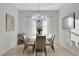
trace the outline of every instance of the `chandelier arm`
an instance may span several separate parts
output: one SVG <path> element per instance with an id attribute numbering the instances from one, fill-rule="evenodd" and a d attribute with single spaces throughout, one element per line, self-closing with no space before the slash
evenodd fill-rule
<path id="1" fill-rule="evenodd" d="M 36 13 L 35 10 L 33 16 L 32 14 L 32 19 L 36 21 L 36 22 L 39 21 L 47 20 L 47 16 L 43 14 L 41 14 L 40 9 L 40 3 L 38 3 L 38 11 Z"/>

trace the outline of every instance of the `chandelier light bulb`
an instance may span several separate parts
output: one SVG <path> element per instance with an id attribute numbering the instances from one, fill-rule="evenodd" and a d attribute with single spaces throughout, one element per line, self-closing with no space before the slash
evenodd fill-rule
<path id="1" fill-rule="evenodd" d="M 32 19 L 36 21 L 40 21 L 47 20 L 47 16 L 45 14 L 41 14 L 38 12 L 39 13 L 35 13 L 32 15 Z"/>

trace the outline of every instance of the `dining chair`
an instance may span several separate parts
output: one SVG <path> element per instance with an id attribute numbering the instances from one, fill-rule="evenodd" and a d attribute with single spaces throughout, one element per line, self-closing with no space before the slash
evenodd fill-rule
<path id="1" fill-rule="evenodd" d="M 25 33 L 19 33 L 17 37 L 18 38 L 17 43 L 18 44 L 23 44 L 24 42 L 23 36 L 21 36 Z"/>
<path id="2" fill-rule="evenodd" d="M 54 43 L 55 35 L 53 34 L 50 40 L 47 41 L 50 41 L 45 44 L 49 46 L 52 47 L 52 48 L 55 53 Z"/>
<path id="3" fill-rule="evenodd" d="M 49 40 L 49 42 L 52 41 L 53 35 L 54 34 L 49 34 L 48 42 Z"/>
<path id="4" fill-rule="evenodd" d="M 24 33 L 23 37 L 24 39 L 24 43 L 23 54 L 25 50 L 27 50 L 28 47 L 31 46 L 33 47 L 34 46 L 34 42 L 32 42 Z M 33 48 L 32 50 L 34 50 Z"/>
<path id="5" fill-rule="evenodd" d="M 43 52 L 44 50 L 45 55 L 47 55 L 46 48 L 46 36 L 36 36 L 35 49 L 35 55 L 37 55 L 37 52 Z"/>

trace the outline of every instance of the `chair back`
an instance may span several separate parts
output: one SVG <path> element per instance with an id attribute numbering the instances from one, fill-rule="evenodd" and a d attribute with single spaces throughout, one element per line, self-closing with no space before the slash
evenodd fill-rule
<path id="1" fill-rule="evenodd" d="M 55 35 L 52 36 L 51 44 L 55 45 L 54 44 Z"/>
<path id="2" fill-rule="evenodd" d="M 53 34 L 49 34 L 49 38 L 48 41 L 51 42 L 53 37 Z"/>
<path id="3" fill-rule="evenodd" d="M 46 36 L 36 36 L 36 44 L 35 45 L 36 49 L 45 49 L 46 47 Z"/>
<path id="4" fill-rule="evenodd" d="M 24 40 L 24 44 L 27 44 L 29 41 L 28 35 L 27 37 L 25 33 L 22 34 Z"/>
<path id="5" fill-rule="evenodd" d="M 18 34 L 18 38 L 19 40 L 23 40 L 23 33 L 19 33 L 21 34 Z"/>
<path id="6" fill-rule="evenodd" d="M 24 44 L 26 44 L 27 43 L 26 38 L 26 34 L 24 34 L 22 35 L 24 40 Z"/>

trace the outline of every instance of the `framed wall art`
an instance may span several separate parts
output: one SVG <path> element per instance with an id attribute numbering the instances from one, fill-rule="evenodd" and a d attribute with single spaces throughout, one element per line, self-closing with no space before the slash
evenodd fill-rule
<path id="1" fill-rule="evenodd" d="M 68 15 L 62 18 L 62 28 L 65 29 L 75 29 L 75 12 L 71 13 Z"/>
<path id="2" fill-rule="evenodd" d="M 15 29 L 15 18 L 12 16 L 8 14 L 6 14 L 6 31 L 14 31 Z"/>

